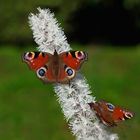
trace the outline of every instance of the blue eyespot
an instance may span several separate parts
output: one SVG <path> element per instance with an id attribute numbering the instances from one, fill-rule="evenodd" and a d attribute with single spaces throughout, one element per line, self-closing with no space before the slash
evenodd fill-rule
<path id="1" fill-rule="evenodd" d="M 44 76 L 45 72 L 45 70 L 44 69 L 40 69 L 38 72 L 38 73 L 40 76 Z"/>
<path id="2" fill-rule="evenodd" d="M 41 68 L 36 71 L 38 72 L 36 72 L 38 77 L 41 78 L 43 78 L 44 77 L 47 70 L 45 67 L 41 67 Z"/>
<path id="3" fill-rule="evenodd" d="M 65 71 L 66 72 L 69 79 L 73 78 L 75 75 L 75 71 L 71 68 L 65 65 L 64 67 Z"/>
<path id="4" fill-rule="evenodd" d="M 71 69 L 67 69 L 67 71 L 66 71 L 68 75 L 69 76 L 73 75 L 73 70 Z"/>
<path id="5" fill-rule="evenodd" d="M 112 103 L 107 103 L 107 106 L 109 111 L 113 111 L 114 109 L 114 105 L 110 104 Z"/>

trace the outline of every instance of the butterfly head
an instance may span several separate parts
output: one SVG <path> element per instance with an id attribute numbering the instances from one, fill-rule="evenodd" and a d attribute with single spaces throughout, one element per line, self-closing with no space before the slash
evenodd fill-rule
<path id="1" fill-rule="evenodd" d="M 54 56 L 58 56 L 58 54 L 56 50 L 54 52 Z"/>

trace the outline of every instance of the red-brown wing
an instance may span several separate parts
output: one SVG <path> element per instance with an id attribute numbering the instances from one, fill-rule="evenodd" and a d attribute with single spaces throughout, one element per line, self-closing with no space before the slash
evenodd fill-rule
<path id="1" fill-rule="evenodd" d="M 58 72 L 57 82 L 62 83 L 68 83 L 73 77 L 74 79 L 75 74 L 76 74 L 75 70 L 70 67 L 66 66 L 63 62 L 60 64 L 59 74 Z"/>
<path id="2" fill-rule="evenodd" d="M 49 62 L 42 67 L 37 70 L 36 73 L 39 79 L 41 79 L 43 82 L 48 83 L 53 83 L 57 82 L 57 76 L 55 75 L 52 63 L 52 58 Z"/>
<path id="3" fill-rule="evenodd" d="M 112 126 L 116 125 L 112 117 L 112 112 L 110 112 L 107 108 L 106 103 L 104 101 L 100 101 L 95 103 L 89 106 L 93 107 L 91 108 L 94 109 L 96 112 L 96 114 L 99 119 L 100 119 L 103 124 L 108 126 Z"/>
<path id="4" fill-rule="evenodd" d="M 60 53 L 60 57 L 64 63 L 65 64 L 75 70 L 79 70 L 82 64 L 86 59 L 87 61 L 87 53 L 86 53 L 82 51 L 71 51 L 69 52 L 65 52 L 61 54 Z"/>
<path id="5" fill-rule="evenodd" d="M 113 112 L 112 116 L 115 122 L 123 121 L 124 120 L 131 119 L 133 117 L 133 113 L 124 109 L 120 107 L 115 107 L 114 111 Z"/>
<path id="6" fill-rule="evenodd" d="M 35 71 L 49 62 L 49 58 L 50 59 L 52 55 L 48 53 L 42 52 L 27 52 L 25 53 L 24 53 L 23 57 L 23 61 L 27 63 L 30 68 Z"/>
<path id="7" fill-rule="evenodd" d="M 56 80 L 53 74 L 52 65 L 51 63 L 53 55 L 45 52 L 26 52 L 28 53 L 24 53 L 23 57 L 23 61 L 26 62 L 31 69 L 32 70 L 36 72 L 38 78 L 42 80 L 44 82 L 55 82 Z"/>
<path id="8" fill-rule="evenodd" d="M 45 75 L 42 79 L 43 81 L 49 83 L 53 83 L 57 82 L 56 79 L 56 77 L 55 77 L 51 68 L 52 67 L 48 67 L 47 71 L 46 71 Z"/>

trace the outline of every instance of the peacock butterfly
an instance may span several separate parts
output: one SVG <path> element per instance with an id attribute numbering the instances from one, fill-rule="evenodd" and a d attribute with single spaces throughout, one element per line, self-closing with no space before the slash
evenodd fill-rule
<path id="1" fill-rule="evenodd" d="M 54 83 L 68 83 L 70 79 L 74 78 L 76 73 L 80 68 L 84 61 L 87 60 L 87 53 L 82 51 L 74 51 L 64 52 L 60 54 L 58 54 L 56 50 L 55 50 L 53 55 L 49 53 L 43 52 L 27 52 L 23 54 L 23 61 L 26 62 L 31 69 L 31 70 L 35 71 L 38 77 L 45 82 Z"/>
<path id="2" fill-rule="evenodd" d="M 107 102 L 102 100 L 103 101 L 99 101 L 94 103 L 89 103 L 91 109 L 94 110 L 95 110 L 97 116 L 104 125 L 109 126 L 116 126 L 118 122 L 123 121 L 129 119 L 131 119 L 133 117 L 133 113 L 128 111 L 125 109 L 118 106 L 115 106 L 110 103 Z"/>

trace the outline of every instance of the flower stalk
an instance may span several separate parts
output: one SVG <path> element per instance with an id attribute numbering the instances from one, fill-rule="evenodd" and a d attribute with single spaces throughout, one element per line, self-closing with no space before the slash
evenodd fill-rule
<path id="1" fill-rule="evenodd" d="M 117 134 L 112 134 L 108 132 L 105 128 L 99 121 L 95 114 L 90 108 L 88 104 L 88 103 L 96 101 L 94 97 L 90 95 L 91 93 L 89 86 L 87 83 L 86 79 L 79 73 L 78 73 L 75 78 L 71 80 L 69 84 L 54 84 L 54 90 L 58 97 L 58 100 L 60 104 L 65 117 L 69 124 L 69 126 L 77 140 L 118 140 L 118 138 Z M 44 52 L 48 52 L 52 54 L 53 54 L 55 49 L 58 53 L 60 53 L 65 52 L 71 50 L 71 49 L 67 41 L 63 31 L 59 26 L 58 22 L 57 21 L 54 17 L 54 16 L 53 12 L 52 14 L 49 9 L 44 9 L 38 8 L 39 13 L 37 14 L 32 14 L 29 16 L 29 20 L 30 26 L 33 32 L 33 36 L 35 41 L 38 45 L 38 50 Z"/>

